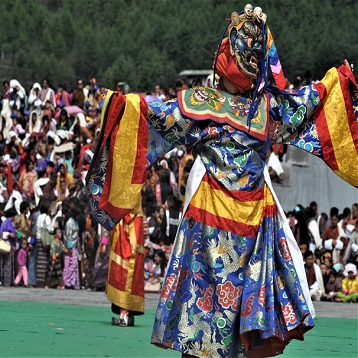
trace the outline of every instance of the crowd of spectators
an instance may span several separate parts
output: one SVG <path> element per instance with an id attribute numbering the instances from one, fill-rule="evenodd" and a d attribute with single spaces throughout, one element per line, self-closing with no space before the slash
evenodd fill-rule
<path id="1" fill-rule="evenodd" d="M 85 178 L 99 137 L 101 112 L 106 91 L 105 86 L 98 86 L 94 77 L 86 83 L 78 78 L 74 91 L 67 91 L 61 86 L 55 92 L 48 79 L 43 79 L 42 84 L 34 83 L 28 93 L 17 80 L 4 81 L 1 100 L 0 143 L 0 239 L 10 244 L 10 252 L 0 250 L 0 281 L 3 286 L 25 286 L 43 288 L 104 290 L 108 266 L 109 244 L 109 233 L 93 220 L 88 211 L 85 192 Z M 319 214 L 316 203 L 312 202 L 308 208 L 298 205 L 287 214 L 287 219 L 304 257 L 307 277 L 313 299 L 336 301 L 355 301 L 358 290 L 356 271 L 358 245 L 358 232 L 357 227 L 358 203 L 340 213 L 333 206 L 329 216 L 323 213 Z M 145 286 L 147 291 L 159 291 L 181 216 L 181 212 L 187 180 L 195 156 L 190 147 L 183 147 L 172 151 L 154 163 L 150 171 L 143 190 L 142 199 L 145 243 Z M 148 101 L 156 100 L 163 101 L 175 98 L 177 90 L 188 87 L 183 81 L 179 81 L 165 92 L 158 84 L 152 93 L 143 94 Z M 115 89 L 125 94 L 131 92 L 128 83 L 118 81 L 114 85 Z"/>

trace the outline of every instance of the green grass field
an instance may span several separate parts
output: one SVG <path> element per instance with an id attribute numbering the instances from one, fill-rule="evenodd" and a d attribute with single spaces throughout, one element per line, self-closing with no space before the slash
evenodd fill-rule
<path id="1" fill-rule="evenodd" d="M 136 326 L 124 328 L 110 325 L 112 314 L 107 307 L 23 302 L 8 302 L 0 301 L 0 357 L 144 357 L 181 357 L 180 353 L 174 351 L 157 348 L 149 343 L 155 314 L 155 310 L 147 310 L 145 315 L 136 318 Z M 357 320 L 353 319 L 323 318 L 316 318 L 316 327 L 305 335 L 305 342 L 294 341 L 289 344 L 282 357 L 357 357 Z"/>

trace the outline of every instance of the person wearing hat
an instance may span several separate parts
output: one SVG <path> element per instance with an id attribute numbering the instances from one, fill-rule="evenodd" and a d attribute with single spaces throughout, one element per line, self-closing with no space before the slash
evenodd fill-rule
<path id="1" fill-rule="evenodd" d="M 336 294 L 336 302 L 358 302 L 358 284 L 357 269 L 356 265 L 352 263 L 348 263 L 345 267 L 343 274 L 345 277 L 342 282 L 342 291 Z"/>
<path id="2" fill-rule="evenodd" d="M 348 62 L 338 68 L 331 68 L 322 81 L 302 87 L 299 95 L 283 91 L 286 82 L 266 15 L 261 8 L 247 4 L 242 12 L 234 11 L 226 24 L 214 61 L 214 71 L 220 78 L 216 88 L 197 87 L 178 92 L 178 100 L 165 103 L 146 103 L 145 99 L 133 94 L 123 95 L 117 92 L 108 91 L 103 110 L 102 132 L 87 178 L 88 198 L 92 213 L 104 227 L 110 230 L 137 204 L 150 167 L 156 160 L 175 147 L 183 145 L 192 145 L 196 158 L 187 183 L 183 212 L 160 297 L 151 342 L 159 347 L 177 350 L 185 356 L 273 356 L 281 353 L 292 339 L 303 339 L 303 334 L 313 327 L 314 308 L 311 301 L 301 254 L 272 187 L 265 161 L 270 145 L 283 143 L 297 146 L 322 159 L 341 177 L 354 186 L 358 186 L 357 125 L 356 98 L 352 94 L 358 88 Z M 271 86 L 268 81 L 270 69 L 276 86 Z M 340 136 L 332 135 L 327 128 L 332 128 Z"/>

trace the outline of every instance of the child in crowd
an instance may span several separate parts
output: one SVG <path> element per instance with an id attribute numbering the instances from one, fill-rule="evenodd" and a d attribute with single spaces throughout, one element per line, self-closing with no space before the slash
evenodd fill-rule
<path id="1" fill-rule="evenodd" d="M 337 292 L 336 297 L 336 302 L 357 302 L 358 300 L 358 285 L 357 268 L 355 264 L 349 263 L 345 266 L 344 275 L 345 277 L 342 282 L 342 290 L 341 292 Z"/>
<path id="2" fill-rule="evenodd" d="M 329 275 L 332 269 L 333 264 L 332 257 L 331 253 L 327 252 L 321 256 L 321 262 L 325 264 L 326 266 L 326 274 L 328 274 Z"/>
<path id="3" fill-rule="evenodd" d="M 324 285 L 325 287 L 328 282 L 329 280 L 329 274 L 327 272 L 327 267 L 325 263 L 321 263 L 320 266 L 321 271 Z"/>
<path id="4" fill-rule="evenodd" d="M 64 289 L 63 273 L 62 269 L 63 265 L 63 254 L 65 251 L 65 246 L 62 240 L 62 231 L 60 227 L 55 228 L 55 239 L 52 241 L 50 251 L 50 263 L 49 267 L 48 276 L 46 282 L 45 288 L 53 287 L 57 287 L 59 289 Z"/>
<path id="5" fill-rule="evenodd" d="M 145 263 L 145 291 L 160 291 L 160 286 L 163 280 L 164 274 L 166 269 L 166 265 L 165 254 L 163 250 L 158 249 L 154 252 L 153 259 L 147 260 Z"/>
<path id="6" fill-rule="evenodd" d="M 22 278 L 24 286 L 27 287 L 28 285 L 28 279 L 27 262 L 28 258 L 29 250 L 27 239 L 23 238 L 22 240 L 21 238 L 21 246 L 17 254 L 18 272 L 14 282 L 14 286 L 17 287 Z"/>

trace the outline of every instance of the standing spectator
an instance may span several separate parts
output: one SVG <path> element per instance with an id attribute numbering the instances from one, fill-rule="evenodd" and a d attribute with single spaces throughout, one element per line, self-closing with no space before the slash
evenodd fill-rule
<path id="1" fill-rule="evenodd" d="M 163 168 L 159 170 L 159 182 L 156 186 L 156 198 L 157 206 L 161 206 L 165 204 L 167 199 L 169 195 L 173 195 L 173 190 L 170 184 L 170 170 L 165 168 Z"/>
<path id="2" fill-rule="evenodd" d="M 349 239 L 349 242 L 344 259 L 344 263 L 346 264 L 347 262 L 356 263 L 358 260 L 358 221 L 357 219 L 355 227 Z"/>
<path id="3" fill-rule="evenodd" d="M 351 213 L 351 217 L 349 221 L 348 220 L 348 225 L 353 225 L 353 227 L 355 227 L 358 220 L 358 203 L 354 203 L 353 205 L 352 203 Z"/>
<path id="4" fill-rule="evenodd" d="M 328 218 L 326 213 L 324 213 L 318 214 L 318 206 L 316 202 L 314 201 L 312 201 L 309 206 L 313 211 L 314 213 L 314 217 L 317 222 L 319 228 L 319 232 L 321 239 L 323 236 L 324 232 L 326 228 L 327 220 Z"/>
<path id="5" fill-rule="evenodd" d="M 65 219 L 64 223 L 65 227 L 64 232 L 64 243 L 68 251 L 64 258 L 64 269 L 63 274 L 65 287 L 68 288 L 80 289 L 79 272 L 78 258 L 79 250 L 79 237 L 78 230 L 79 232 L 78 224 L 75 219 L 75 216 L 72 210 L 67 206 L 63 208 L 63 214 L 65 215 Z"/>
<path id="6" fill-rule="evenodd" d="M 109 258 L 109 243 L 108 236 L 111 234 L 106 230 L 100 241 L 97 251 L 93 273 L 91 279 L 89 283 L 89 291 L 104 291 L 106 284 L 108 272 Z"/>
<path id="7" fill-rule="evenodd" d="M 17 262 L 18 266 L 17 275 L 14 282 L 14 286 L 17 287 L 21 280 L 22 278 L 24 286 L 27 287 L 28 285 L 28 279 L 27 262 L 29 251 L 28 243 L 26 238 L 22 238 L 24 239 L 21 239 L 21 245 L 19 250 L 17 254 Z"/>
<path id="8" fill-rule="evenodd" d="M 163 90 L 161 88 L 159 84 L 157 84 L 156 86 L 155 84 L 154 90 L 155 88 L 154 95 L 156 96 L 164 102 L 166 99 L 166 97 Z"/>
<path id="9" fill-rule="evenodd" d="M 35 248 L 34 252 L 31 252 L 31 255 L 36 264 L 35 265 L 35 282 L 30 281 L 30 273 L 29 276 L 29 285 L 34 286 L 36 285 L 37 288 L 44 288 L 48 265 L 49 259 L 49 250 L 43 246 L 42 241 L 42 229 L 46 229 L 53 233 L 52 223 L 51 219 L 49 215 L 49 210 L 50 204 L 47 200 L 42 199 L 40 203 L 40 213 L 37 218 L 35 224 L 36 241 Z"/>
<path id="10" fill-rule="evenodd" d="M 142 203 L 145 214 L 148 217 L 152 216 L 154 212 L 156 207 L 155 190 L 157 182 L 157 178 L 153 173 L 153 169 L 148 176 L 147 181 L 146 179 L 146 184 L 144 187 L 143 192 Z"/>
<path id="11" fill-rule="evenodd" d="M 39 93 L 39 96 L 38 96 L 41 101 L 41 108 L 45 110 L 51 105 L 52 109 L 56 108 L 55 96 L 55 92 L 54 91 L 50 86 L 49 80 L 47 78 L 43 78 L 42 83 L 42 88 Z"/>
<path id="12" fill-rule="evenodd" d="M 340 220 L 337 225 L 339 233 L 339 237 L 334 251 L 333 252 L 333 261 L 343 263 L 343 258 L 344 254 L 349 242 L 348 236 L 348 232 L 347 227 L 348 223 L 351 218 L 351 211 L 349 207 L 345 207 L 347 208 L 344 208 L 343 213 L 339 216 Z"/>
<path id="13" fill-rule="evenodd" d="M 4 212 L 6 219 L 1 223 L 0 230 L 0 236 L 5 239 L 10 243 L 11 247 L 10 253 L 6 254 L 0 254 L 0 281 L 4 287 L 8 287 L 12 285 L 14 281 L 15 276 L 14 267 L 15 269 L 14 258 L 14 249 L 16 241 L 16 230 L 13 224 L 13 222 L 17 214 L 15 208 L 12 208 Z"/>
<path id="14" fill-rule="evenodd" d="M 84 89 L 84 83 L 82 79 L 78 79 L 77 82 L 77 88 L 73 91 L 72 96 L 72 105 L 75 105 L 83 109 L 85 108 L 85 101 L 86 93 Z"/>
<path id="15" fill-rule="evenodd" d="M 31 219 L 26 217 L 28 216 L 30 204 L 28 202 L 24 201 L 20 203 L 20 215 L 17 216 L 14 221 L 14 225 L 17 232 L 18 233 L 22 233 L 24 237 L 30 237 Z"/>
<path id="16" fill-rule="evenodd" d="M 46 281 L 45 288 L 53 287 L 57 287 L 57 289 L 64 289 L 63 273 L 62 269 L 63 263 L 63 254 L 65 251 L 65 246 L 62 239 L 63 234 L 61 227 L 57 226 L 54 231 L 55 234 L 54 239 L 51 244 L 50 253 L 50 260 L 48 274 Z"/>
<path id="17" fill-rule="evenodd" d="M 322 246 L 322 240 L 319 233 L 319 227 L 317 222 L 315 218 L 317 213 L 310 207 L 309 206 L 306 210 L 306 214 L 308 223 L 308 228 L 310 235 L 310 236 L 313 240 L 310 243 L 310 250 L 313 251 L 317 250 L 318 253 L 321 250 Z"/>
<path id="18" fill-rule="evenodd" d="M 85 208 L 87 207 L 87 203 L 80 202 L 76 197 L 70 197 L 68 201 L 69 205 L 71 209 L 78 227 L 78 249 L 79 271 L 79 275 L 81 286 L 85 287 L 84 277 L 85 273 L 83 255 L 85 252 L 86 229 L 86 225 Z M 75 187 L 74 183 L 69 185 Z"/>
<path id="19" fill-rule="evenodd" d="M 309 251 L 310 236 L 307 223 L 305 216 L 304 209 L 299 205 L 297 205 L 294 210 L 294 215 L 297 222 L 295 226 L 295 228 L 294 235 L 297 243 L 300 248 L 302 255 L 303 253 L 303 256 L 307 249 Z"/>
<path id="20" fill-rule="evenodd" d="M 166 211 L 165 220 L 166 226 L 166 230 L 164 243 L 167 247 L 173 244 L 180 222 L 182 215 L 180 202 L 173 196 L 169 196 L 167 200 L 168 209 Z"/>

